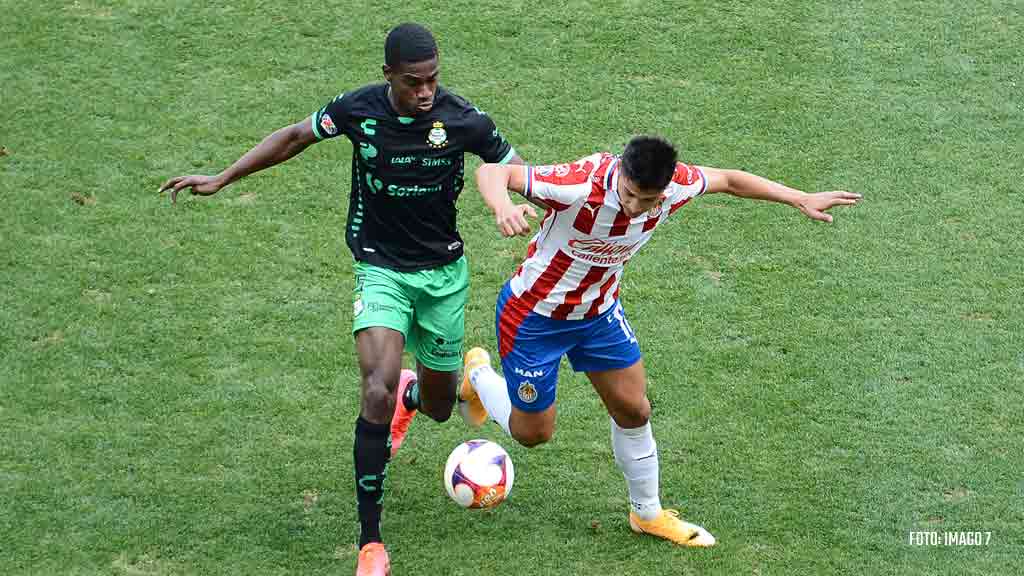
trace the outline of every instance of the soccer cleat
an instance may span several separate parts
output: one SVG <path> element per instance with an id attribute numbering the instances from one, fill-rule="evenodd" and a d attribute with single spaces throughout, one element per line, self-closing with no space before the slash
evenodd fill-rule
<path id="1" fill-rule="evenodd" d="M 356 576 L 388 576 L 391 574 L 389 557 L 382 543 L 378 542 L 370 542 L 361 548 L 359 552 L 356 572 Z"/>
<path id="2" fill-rule="evenodd" d="M 630 527 L 634 532 L 648 534 L 670 540 L 677 544 L 692 547 L 710 547 L 715 545 L 716 539 L 706 530 L 700 526 L 686 522 L 679 518 L 678 510 L 663 509 L 659 516 L 649 521 L 645 521 L 631 511 L 629 517 Z"/>
<path id="3" fill-rule="evenodd" d="M 394 457 L 403 442 L 410 425 L 417 411 L 416 409 L 409 410 L 405 406 L 403 398 L 407 389 L 412 383 L 416 381 L 416 373 L 408 369 L 403 369 L 400 374 L 399 384 L 396 395 L 395 409 L 392 418 L 390 427 L 391 437 L 391 456 Z"/>
<path id="4" fill-rule="evenodd" d="M 459 393 L 459 411 L 465 422 L 472 427 L 479 427 L 487 420 L 487 412 L 470 379 L 471 371 L 477 368 L 490 365 L 490 356 L 483 348 L 476 347 L 469 350 L 465 356 L 462 382 Z"/>

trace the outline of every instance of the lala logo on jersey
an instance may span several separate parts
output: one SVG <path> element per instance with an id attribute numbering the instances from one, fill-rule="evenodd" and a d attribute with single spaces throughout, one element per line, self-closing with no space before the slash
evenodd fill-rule
<path id="1" fill-rule="evenodd" d="M 573 255 L 578 258 L 602 265 L 620 264 L 630 258 L 634 249 L 640 243 L 626 244 L 608 242 L 599 238 L 581 239 L 570 240 L 568 245 Z"/>
<path id="2" fill-rule="evenodd" d="M 441 148 L 447 145 L 447 134 L 443 124 L 441 121 L 435 121 L 431 130 L 429 131 L 427 140 L 431 147 L 436 148 Z"/>
<path id="3" fill-rule="evenodd" d="M 320 125 L 324 130 L 328 134 L 333 136 L 337 134 L 337 129 L 331 117 L 326 113 L 324 113 L 320 121 Z"/>

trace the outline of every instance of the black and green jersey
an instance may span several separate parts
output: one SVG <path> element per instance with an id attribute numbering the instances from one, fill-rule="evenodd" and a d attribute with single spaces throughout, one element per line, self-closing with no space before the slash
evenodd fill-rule
<path id="1" fill-rule="evenodd" d="M 463 253 L 463 243 L 456 226 L 456 201 L 464 186 L 464 153 L 470 152 L 489 162 L 508 162 L 514 155 L 514 150 L 500 134 L 489 116 L 462 98 L 440 87 L 436 91 L 432 111 L 415 117 L 398 116 L 387 95 L 388 84 L 376 84 L 340 95 L 311 116 L 312 130 L 319 140 L 344 135 L 353 143 L 351 192 L 346 234 L 346 241 L 356 260 L 399 271 L 415 271 L 443 266 L 460 258 Z"/>

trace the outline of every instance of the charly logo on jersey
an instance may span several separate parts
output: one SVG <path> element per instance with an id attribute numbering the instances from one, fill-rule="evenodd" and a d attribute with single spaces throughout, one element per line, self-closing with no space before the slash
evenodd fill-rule
<path id="1" fill-rule="evenodd" d="M 431 147 L 436 148 L 442 148 L 448 144 L 447 135 L 443 122 L 439 121 L 435 121 L 432 128 L 428 134 L 427 140 Z"/>
<path id="2" fill-rule="evenodd" d="M 518 388 L 518 397 L 525 403 L 532 403 L 536 401 L 538 395 L 536 387 L 530 381 L 523 381 Z"/>
<path id="3" fill-rule="evenodd" d="M 639 243 L 627 244 L 608 242 L 598 238 L 569 240 L 568 244 L 573 256 L 596 264 L 607 265 L 623 263 L 628 260 Z"/>
<path id="4" fill-rule="evenodd" d="M 324 112 L 320 120 L 320 126 L 327 134 L 332 135 L 336 135 L 338 130 L 329 114 Z"/>

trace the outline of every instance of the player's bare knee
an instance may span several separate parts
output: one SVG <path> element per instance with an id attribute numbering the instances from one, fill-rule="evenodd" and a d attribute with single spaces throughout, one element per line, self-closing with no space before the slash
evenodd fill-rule
<path id="1" fill-rule="evenodd" d="M 383 379 L 371 374 L 364 377 L 362 404 L 362 414 L 364 418 L 372 422 L 379 423 L 389 422 L 394 409 L 395 395 L 389 388 L 387 384 Z"/>
<path id="2" fill-rule="evenodd" d="M 629 429 L 642 427 L 649 422 L 651 414 L 651 407 L 649 401 L 645 399 L 641 402 L 624 406 L 617 410 L 612 416 L 618 426 L 622 428 Z"/>
<path id="3" fill-rule="evenodd" d="M 524 431 L 512 430 L 512 434 L 515 440 L 520 444 L 526 447 L 531 448 L 548 442 L 551 438 L 553 434 L 553 430 L 537 429 Z"/>

